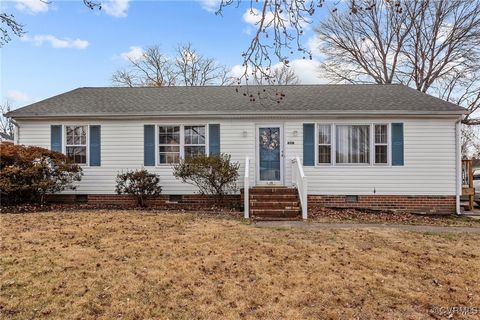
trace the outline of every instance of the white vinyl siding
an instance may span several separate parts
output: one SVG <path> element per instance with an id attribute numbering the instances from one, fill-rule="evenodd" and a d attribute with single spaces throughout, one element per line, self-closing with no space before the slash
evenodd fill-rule
<path id="1" fill-rule="evenodd" d="M 374 194 L 381 195 L 455 195 L 455 119 L 425 118 L 345 119 L 329 119 L 323 118 L 283 119 L 272 116 L 267 122 L 283 123 L 284 133 L 284 181 L 287 186 L 291 185 L 291 159 L 303 156 L 303 123 L 330 124 L 336 122 L 343 124 L 379 124 L 399 122 L 404 123 L 404 166 L 378 165 L 318 165 L 304 168 L 308 184 L 308 193 L 322 195 L 370 195 Z M 68 191 L 74 193 L 111 194 L 115 193 L 115 178 L 118 173 L 130 169 L 143 168 L 144 124 L 171 125 L 196 125 L 212 123 L 220 123 L 220 151 L 232 155 L 232 160 L 240 163 L 240 178 L 237 184 L 239 188 L 243 187 L 244 164 L 246 155 L 250 158 L 250 185 L 254 187 L 256 174 L 255 143 L 255 125 L 266 121 L 251 118 L 245 119 L 174 119 L 170 120 L 149 118 L 134 120 L 94 120 L 95 124 L 101 125 L 101 141 L 102 167 L 84 167 L 84 175 L 76 191 Z M 18 143 L 50 148 L 50 125 L 71 123 L 88 125 L 93 121 L 74 121 L 67 119 L 54 121 L 40 120 L 17 120 L 20 126 Z M 198 192 L 195 188 L 176 179 L 172 174 L 172 166 L 165 165 L 147 169 L 160 175 L 163 194 L 190 194 Z M 318 163 L 318 153 L 314 156 Z"/>

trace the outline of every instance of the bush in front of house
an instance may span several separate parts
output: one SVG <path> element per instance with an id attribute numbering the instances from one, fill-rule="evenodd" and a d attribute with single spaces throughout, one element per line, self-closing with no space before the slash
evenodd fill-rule
<path id="1" fill-rule="evenodd" d="M 16 204 L 37 202 L 43 205 L 44 201 L 45 195 L 55 193 L 69 189 L 75 190 L 74 182 L 80 181 L 83 174 L 82 169 L 79 165 L 71 162 L 64 154 L 39 147 L 19 145 L 4 142 L 0 144 L 0 200 L 2 205 L 12 205 Z"/>
<path id="2" fill-rule="evenodd" d="M 173 174 L 177 179 L 181 179 L 183 183 L 188 183 L 198 187 L 200 194 L 218 196 L 221 201 L 226 194 L 235 192 L 237 189 L 236 181 L 239 176 L 239 162 L 231 162 L 231 156 L 227 154 L 219 155 L 198 155 L 194 157 L 190 157 L 180 160 L 180 162 L 174 166 Z"/>
<path id="3" fill-rule="evenodd" d="M 121 173 L 117 175 L 116 182 L 117 183 L 116 190 L 117 194 L 128 194 L 136 197 L 138 205 L 142 207 L 146 207 L 146 200 L 149 196 L 153 196 L 160 195 L 162 190 L 160 184 L 160 178 L 155 174 L 149 173 L 145 168 L 140 170 L 136 170 L 128 171 L 125 173 Z"/>

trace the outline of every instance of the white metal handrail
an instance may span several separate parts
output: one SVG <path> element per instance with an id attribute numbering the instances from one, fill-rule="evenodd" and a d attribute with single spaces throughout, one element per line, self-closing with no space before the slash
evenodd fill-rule
<path id="1" fill-rule="evenodd" d="M 249 182 L 250 160 L 248 156 L 245 159 L 245 165 L 244 184 L 244 218 L 248 219 L 249 217 Z"/>
<path id="2" fill-rule="evenodd" d="M 307 198 L 307 180 L 305 176 L 303 168 L 300 161 L 299 157 L 297 157 L 292 160 L 292 182 L 297 188 L 300 200 L 302 211 L 302 219 L 307 220 L 307 211 L 308 207 Z"/>

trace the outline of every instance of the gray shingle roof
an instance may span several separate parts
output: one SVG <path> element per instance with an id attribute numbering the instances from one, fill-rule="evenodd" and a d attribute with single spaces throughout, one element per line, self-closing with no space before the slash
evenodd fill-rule
<path id="1" fill-rule="evenodd" d="M 12 117 L 109 116 L 199 115 L 270 114 L 343 114 L 347 113 L 364 114 L 393 114 L 466 113 L 465 109 L 453 104 L 417 91 L 402 85 L 295 85 L 270 87 L 262 86 L 234 87 L 209 86 L 203 87 L 122 88 L 116 87 L 92 88 L 79 88 L 44 100 L 10 112 L 6 115 Z M 285 95 L 280 104 L 273 99 L 258 99 L 254 102 L 249 101 L 249 94 L 256 96 L 259 91 L 263 93 L 264 88 L 270 96 L 274 97 L 277 91 Z M 247 92 L 247 96 L 242 95 Z"/>

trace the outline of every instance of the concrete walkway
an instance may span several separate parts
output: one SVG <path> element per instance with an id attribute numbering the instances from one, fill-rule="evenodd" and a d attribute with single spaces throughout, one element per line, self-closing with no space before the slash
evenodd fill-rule
<path id="1" fill-rule="evenodd" d="M 308 223 L 301 221 L 259 221 L 254 223 L 255 227 L 266 228 L 295 228 L 313 230 L 325 230 L 348 229 L 392 229 L 408 231 L 423 232 L 457 233 L 480 233 L 480 227 L 463 227 L 459 226 L 455 227 L 443 226 L 419 225 L 386 224 L 374 224 L 340 223 L 316 223 L 314 222 Z"/>

